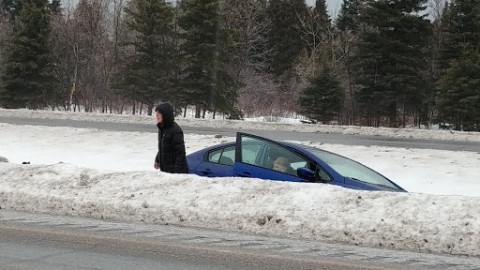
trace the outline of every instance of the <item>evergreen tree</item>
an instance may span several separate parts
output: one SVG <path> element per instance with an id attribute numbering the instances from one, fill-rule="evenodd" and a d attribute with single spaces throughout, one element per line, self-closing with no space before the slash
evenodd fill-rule
<path id="1" fill-rule="evenodd" d="M 39 109 L 55 105 L 59 90 L 57 77 L 56 64 L 54 60 L 49 40 L 51 12 L 49 8 L 48 0 L 22 0 L 23 7 L 15 21 L 13 33 L 9 40 L 5 54 L 5 69 L 3 77 L 3 88 L 0 93 L 0 105 L 7 108 L 24 108 Z"/>
<path id="2" fill-rule="evenodd" d="M 316 32 L 314 44 L 318 44 L 327 45 L 323 47 L 325 47 L 326 51 L 331 52 L 331 46 L 330 46 L 333 41 L 333 32 L 332 23 L 329 15 L 327 11 L 325 0 L 316 0 L 315 6 L 313 10 L 313 32 Z M 331 61 L 331 56 L 324 60 Z"/>
<path id="3" fill-rule="evenodd" d="M 218 111 L 229 113 L 235 113 L 234 104 L 237 97 L 238 82 L 234 80 L 232 76 L 226 72 L 225 68 L 231 58 L 231 36 L 229 32 L 226 28 L 222 5 L 226 2 L 222 0 L 183 0 L 180 5 L 183 13 L 179 21 L 179 24 L 185 32 L 183 36 L 184 40 L 182 47 L 185 62 L 184 79 L 185 98 L 189 104 L 195 104 L 197 108 L 196 117 L 200 117 L 201 109 L 206 110 Z"/>
<path id="4" fill-rule="evenodd" d="M 357 100 L 364 108 L 369 118 L 369 125 L 373 124 L 373 118 L 388 117 L 390 126 L 398 126 L 398 110 L 402 110 L 404 125 L 407 116 L 417 112 L 422 105 L 425 97 L 424 91 L 426 82 L 421 72 L 426 69 L 426 57 L 425 52 L 428 43 L 431 30 L 430 23 L 425 17 L 427 15 L 419 15 L 425 8 L 426 0 L 403 1 L 399 0 L 391 1 L 381 1 L 369 0 L 362 16 L 362 22 L 367 25 L 367 30 L 362 35 L 355 61 L 358 72 L 355 77 L 360 89 L 356 96 Z"/>
<path id="5" fill-rule="evenodd" d="M 468 55 L 474 55 L 479 51 L 480 47 L 480 2 L 471 0 L 456 0 L 445 6 L 442 19 L 442 26 L 444 39 L 441 45 L 440 54 L 440 64 L 441 68 L 444 72 L 449 68 L 451 63 L 456 63 L 456 61 L 463 58 Z"/>
<path id="6" fill-rule="evenodd" d="M 449 46 L 447 41 L 449 35 L 448 30 L 450 22 L 450 17 L 449 15 L 450 11 L 449 6 L 449 2 L 446 2 L 441 15 L 440 21 L 436 23 L 438 29 L 434 29 L 438 32 L 439 39 L 438 43 L 439 43 L 437 50 L 438 50 L 437 55 L 435 59 L 437 66 L 438 72 L 437 76 L 441 78 L 441 75 L 445 74 L 447 69 L 449 68 L 449 63 L 452 58 L 451 52 L 453 52 Z"/>
<path id="7" fill-rule="evenodd" d="M 54 13 L 52 14 L 60 14 L 61 12 L 61 0 L 52 0 L 49 6 L 51 11 Z"/>
<path id="8" fill-rule="evenodd" d="M 344 31 L 351 31 L 355 32 L 359 30 L 359 26 L 361 10 L 363 3 L 364 5 L 365 0 L 343 0 L 343 2 L 338 16 L 336 21 L 336 25 L 339 30 Z"/>
<path id="9" fill-rule="evenodd" d="M 241 74 L 247 70 L 253 70 L 257 72 L 267 71 L 269 46 L 267 34 L 270 28 L 270 24 L 266 15 L 266 5 L 265 0 L 230 0 L 228 5 L 226 6 L 228 30 L 231 34 L 234 47 L 232 56 L 233 68 L 236 72 L 237 76 L 241 76 Z"/>
<path id="10" fill-rule="evenodd" d="M 14 20 L 20 12 L 22 8 L 22 2 L 25 2 L 22 0 L 1 0 L 2 5 L 2 9 L 10 16 L 10 19 Z"/>
<path id="11" fill-rule="evenodd" d="M 480 46 L 480 3 L 477 1 L 465 0 L 455 0 L 445 7 L 441 22 L 443 38 L 440 49 L 439 65 L 440 73 L 439 88 L 436 97 L 437 121 L 452 123 L 457 130 L 478 130 L 478 126 L 480 122 L 478 108 L 480 104 L 478 100 L 479 92 L 479 78 L 478 74 Z"/>
<path id="12" fill-rule="evenodd" d="M 309 86 L 302 91 L 298 101 L 301 113 L 310 118 L 327 124 L 338 116 L 340 112 L 343 99 L 343 91 L 341 88 L 331 69 L 325 68 L 323 71 L 312 79 Z"/>
<path id="13" fill-rule="evenodd" d="M 163 0 L 134 0 L 129 7 L 126 8 L 127 20 L 127 26 L 135 35 L 134 39 L 124 45 L 133 47 L 134 53 L 127 58 L 123 66 L 120 70 L 114 77 L 112 86 L 121 96 L 149 105 L 149 114 L 153 109 L 153 104 L 161 100 L 165 101 L 171 99 L 172 73 L 172 65 L 175 60 L 172 55 L 175 50 L 173 43 L 174 36 L 173 25 L 173 8 L 171 4 Z"/>
<path id="14" fill-rule="evenodd" d="M 359 117 L 358 109 L 354 97 L 356 86 L 354 82 L 354 76 L 359 70 L 353 66 L 353 56 L 359 40 L 360 35 L 363 29 L 361 26 L 361 18 L 362 10 L 366 4 L 364 0 L 344 0 L 336 20 L 335 26 L 337 31 L 335 36 L 336 52 L 336 59 L 340 59 L 338 68 L 339 72 L 346 93 L 343 113 L 346 123 L 351 124 L 356 124 Z"/>
<path id="15" fill-rule="evenodd" d="M 472 57 L 470 56 L 454 62 L 440 81 L 439 93 L 436 100 L 438 111 L 438 121 L 454 124 L 455 130 L 476 131 L 480 131 L 480 53 Z"/>
<path id="16" fill-rule="evenodd" d="M 302 28 L 301 21 L 305 19 L 308 10 L 304 0 L 277 0 L 269 2 L 268 15 L 272 23 L 272 28 L 269 35 L 269 38 L 272 50 L 270 69 L 275 76 L 279 76 L 291 70 L 300 53 L 304 48 L 304 38 L 300 29 Z"/>
<path id="17" fill-rule="evenodd" d="M 23 6 L 23 2 L 25 2 L 25 0 L 0 0 L 1 4 L 1 8 L 8 14 L 9 14 L 10 18 L 14 20 L 20 13 L 21 10 Z M 61 0 L 51 0 L 51 2 L 49 5 L 50 9 L 55 13 L 59 13 L 60 11 L 61 4 Z"/>

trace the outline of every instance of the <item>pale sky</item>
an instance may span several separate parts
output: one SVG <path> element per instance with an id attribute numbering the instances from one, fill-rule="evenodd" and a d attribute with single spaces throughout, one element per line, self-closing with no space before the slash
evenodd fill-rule
<path id="1" fill-rule="evenodd" d="M 331 15 L 333 20 L 334 15 L 336 15 L 339 11 L 343 2 L 343 0 L 326 0 L 326 2 L 327 8 Z M 306 3 L 310 5 L 314 5 L 315 4 L 315 0 L 306 0 Z"/>
<path id="2" fill-rule="evenodd" d="M 37 212 L 59 215 L 82 216 L 92 218 L 209 228 L 277 236 L 337 242 L 427 252 L 480 256 L 480 217 L 477 212 L 480 207 L 480 154 L 473 152 L 451 151 L 424 149 L 323 144 L 319 142 L 300 142 L 342 154 L 355 159 L 375 169 L 407 189 L 410 193 L 359 191 L 323 184 L 295 183 L 233 177 L 209 178 L 188 174 L 171 174 L 154 171 L 153 162 L 157 146 L 157 134 L 142 132 L 120 132 L 81 128 L 14 125 L 0 123 L 0 155 L 10 160 L 10 164 L 0 162 L 0 209 Z M 143 116 L 15 110 L 0 110 L 0 116 L 12 116 L 34 118 L 49 118 L 104 122 L 154 123 L 153 116 Z M 401 136 L 406 130 L 413 139 L 426 136 L 432 139 L 446 139 L 447 133 L 451 140 L 480 139 L 479 133 L 445 132 L 441 130 L 401 129 L 384 129 L 374 129 L 382 136 Z M 234 138 L 189 133 L 185 136 L 187 153 Z M 244 121 L 185 119 L 179 118 L 180 126 L 194 125 L 202 129 L 206 127 L 232 127 L 234 122 L 246 126 Z M 248 128 L 262 127 L 277 130 L 299 129 L 299 124 L 248 122 Z M 364 127 L 344 127 L 345 132 L 351 131 L 357 134 L 371 134 L 371 129 Z M 333 126 L 308 125 L 326 133 Z"/>

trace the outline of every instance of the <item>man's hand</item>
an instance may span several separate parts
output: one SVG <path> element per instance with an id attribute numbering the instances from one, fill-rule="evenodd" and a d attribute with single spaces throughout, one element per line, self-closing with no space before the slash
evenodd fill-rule
<path id="1" fill-rule="evenodd" d="M 156 162 L 154 164 L 154 168 L 156 169 L 160 169 L 160 164 Z"/>

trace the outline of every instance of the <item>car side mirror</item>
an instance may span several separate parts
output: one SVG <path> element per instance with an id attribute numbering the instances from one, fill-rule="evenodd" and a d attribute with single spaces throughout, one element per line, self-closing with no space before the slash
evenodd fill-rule
<path id="1" fill-rule="evenodd" d="M 311 170 L 307 168 L 303 167 L 297 169 L 297 175 L 301 178 L 306 180 L 310 182 L 314 182 L 315 180 L 315 175 L 314 171 Z"/>

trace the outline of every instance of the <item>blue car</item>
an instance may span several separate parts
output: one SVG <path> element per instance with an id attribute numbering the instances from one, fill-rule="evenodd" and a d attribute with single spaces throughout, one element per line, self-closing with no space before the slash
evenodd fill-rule
<path id="1" fill-rule="evenodd" d="M 234 142 L 220 144 L 189 154 L 187 158 L 190 173 L 210 177 L 247 177 L 283 181 L 332 184 L 347 188 L 363 190 L 376 190 L 406 192 L 403 188 L 379 173 L 351 159 L 314 147 L 286 142 L 276 141 L 250 134 L 238 132 Z"/>

